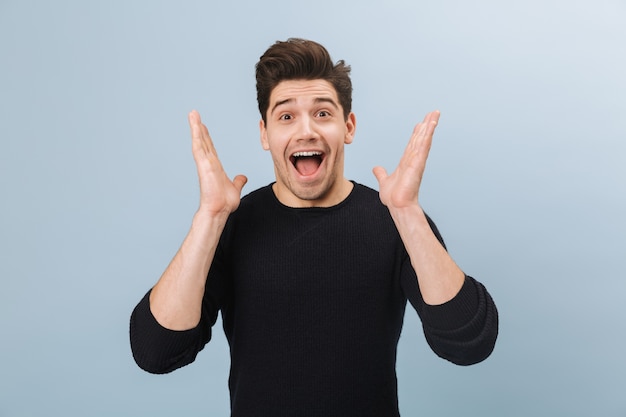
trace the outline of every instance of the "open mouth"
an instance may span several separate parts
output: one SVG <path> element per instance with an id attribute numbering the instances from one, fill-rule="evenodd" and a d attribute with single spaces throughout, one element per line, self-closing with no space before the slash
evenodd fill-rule
<path id="1" fill-rule="evenodd" d="M 290 158 L 291 161 L 298 173 L 304 176 L 308 176 L 312 175 L 317 171 L 321 164 L 323 160 L 323 153 L 319 151 L 302 151 L 300 152 L 295 152 Z"/>

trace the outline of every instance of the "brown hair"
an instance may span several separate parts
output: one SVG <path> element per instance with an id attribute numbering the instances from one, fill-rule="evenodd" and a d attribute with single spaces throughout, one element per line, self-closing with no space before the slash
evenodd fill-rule
<path id="1" fill-rule="evenodd" d="M 307 80 L 322 79 L 328 81 L 335 89 L 344 112 L 344 116 L 346 120 L 351 111 L 352 97 L 352 84 L 350 78 L 350 67 L 342 59 L 334 65 L 328 52 L 323 46 L 313 41 L 295 38 L 291 38 L 286 41 L 278 41 L 269 48 L 261 57 L 256 66 L 256 82 L 258 106 L 263 121 L 267 122 L 266 118 L 271 92 L 281 81 L 290 80 Z"/>

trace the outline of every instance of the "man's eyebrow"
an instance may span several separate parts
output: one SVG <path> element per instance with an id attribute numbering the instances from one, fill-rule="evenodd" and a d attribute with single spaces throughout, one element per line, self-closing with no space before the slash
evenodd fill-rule
<path id="1" fill-rule="evenodd" d="M 287 99 L 281 100 L 275 103 L 270 112 L 270 114 L 272 114 L 276 108 L 280 106 L 288 103 L 293 101 L 292 97 Z"/>
<path id="2" fill-rule="evenodd" d="M 320 103 L 328 103 L 330 104 L 337 109 L 339 108 L 339 107 L 335 101 L 335 100 L 329 97 L 317 97 L 314 102 L 317 104 Z"/>
<path id="3" fill-rule="evenodd" d="M 337 109 L 339 108 L 339 107 L 335 100 L 330 97 L 318 97 L 314 99 L 314 103 L 316 104 L 323 103 L 328 103 L 330 104 Z M 294 101 L 294 99 L 292 98 L 286 98 L 288 99 L 281 100 L 276 102 L 271 109 L 270 114 L 274 112 L 276 108 L 282 105 L 287 104 Z"/>

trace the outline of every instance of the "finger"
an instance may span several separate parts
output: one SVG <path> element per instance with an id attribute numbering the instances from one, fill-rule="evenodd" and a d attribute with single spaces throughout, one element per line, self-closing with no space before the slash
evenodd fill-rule
<path id="1" fill-rule="evenodd" d="M 440 114 L 439 110 L 435 110 L 427 115 L 425 118 L 424 126 L 422 136 L 420 142 L 420 152 L 425 152 L 427 157 L 430 150 L 432 143 L 432 139 L 439 120 Z"/>
<path id="2" fill-rule="evenodd" d="M 202 122 L 200 115 L 196 110 L 193 110 L 188 117 L 191 130 L 192 142 L 193 151 L 202 151 L 206 155 L 213 154 L 217 156 L 217 153 L 207 128 Z"/>
<path id="3" fill-rule="evenodd" d="M 374 175 L 379 183 L 380 185 L 388 176 L 387 172 L 384 167 L 377 166 L 375 167 L 374 167 L 372 171 Z"/>
<path id="4" fill-rule="evenodd" d="M 412 132 L 411 136 L 407 145 L 407 150 L 410 150 L 416 147 L 422 135 L 423 128 L 424 126 L 424 122 L 421 122 L 416 125 L 415 126 Z"/>
<path id="5" fill-rule="evenodd" d="M 427 114 L 424 118 L 423 121 L 417 124 L 414 129 L 408 147 L 412 152 L 419 153 L 424 152 L 428 153 L 432 142 L 432 137 L 439 120 L 440 112 L 437 110 Z"/>
<path id="6" fill-rule="evenodd" d="M 431 135 L 433 134 L 435 129 L 438 124 L 440 116 L 440 111 L 436 110 L 427 115 L 428 120 L 427 121 L 427 127 L 426 132 Z"/>
<path id="7" fill-rule="evenodd" d="M 189 113 L 188 118 L 191 133 L 192 141 L 192 145 L 194 152 L 206 149 L 203 145 L 201 123 L 200 114 L 195 110 L 194 110 Z"/>
<path id="8" fill-rule="evenodd" d="M 425 115 L 424 119 L 420 122 L 414 127 L 410 141 L 411 144 L 415 145 L 422 140 L 425 136 L 432 135 L 436 126 L 437 126 L 440 115 L 440 111 L 436 110 Z"/>
<path id="9" fill-rule="evenodd" d="M 201 126 L 202 137 L 206 146 L 207 146 L 208 151 L 216 155 L 217 155 L 217 152 L 213 143 L 212 139 L 210 135 L 207 127 L 203 124 L 199 125 Z"/>
<path id="10" fill-rule="evenodd" d="M 201 136 L 201 119 L 199 114 L 196 110 L 192 110 L 189 114 L 188 116 L 188 120 L 189 124 L 191 130 L 192 138 L 200 138 Z"/>
<path id="11" fill-rule="evenodd" d="M 440 116 L 440 112 L 439 110 L 435 110 L 426 114 L 423 121 L 425 123 L 429 123 L 433 121 L 437 122 Z"/>
<path id="12" fill-rule="evenodd" d="M 412 134 L 407 145 L 407 151 L 414 151 L 419 148 L 419 146 L 425 135 L 428 126 L 430 113 L 424 117 L 422 121 L 415 125 L 414 130 L 413 128 Z"/>

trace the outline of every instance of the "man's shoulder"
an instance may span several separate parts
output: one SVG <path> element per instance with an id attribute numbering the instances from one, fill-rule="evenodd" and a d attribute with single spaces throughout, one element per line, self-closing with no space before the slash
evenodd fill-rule
<path id="1" fill-rule="evenodd" d="M 256 202 L 268 200 L 273 194 L 272 189 L 272 184 L 269 184 L 258 188 L 246 194 L 241 198 L 241 202 L 245 204 L 256 203 Z"/>
<path id="2" fill-rule="evenodd" d="M 269 210 L 273 210 L 275 205 L 275 198 L 272 189 L 272 184 L 263 186 L 252 191 L 242 197 L 238 209 L 230 217 L 248 217 L 254 214 L 259 214 L 262 212 L 266 212 Z"/>
<path id="3" fill-rule="evenodd" d="M 378 199 L 379 195 L 378 191 L 366 185 L 359 183 L 355 181 L 352 181 L 354 185 L 354 191 L 359 194 L 360 194 L 364 197 L 368 198 L 372 198 L 374 197 Z"/>
<path id="4" fill-rule="evenodd" d="M 352 202 L 361 205 L 384 207 L 380 199 L 378 191 L 366 185 L 361 184 L 353 181 L 354 185 L 353 193 L 352 191 L 350 198 Z"/>

